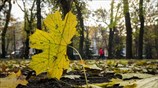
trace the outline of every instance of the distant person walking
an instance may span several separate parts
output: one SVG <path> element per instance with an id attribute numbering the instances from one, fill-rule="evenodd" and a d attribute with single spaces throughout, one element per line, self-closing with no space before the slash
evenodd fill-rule
<path id="1" fill-rule="evenodd" d="M 104 59 L 104 52 L 102 48 L 100 48 L 99 51 L 99 60 L 100 58 Z"/>

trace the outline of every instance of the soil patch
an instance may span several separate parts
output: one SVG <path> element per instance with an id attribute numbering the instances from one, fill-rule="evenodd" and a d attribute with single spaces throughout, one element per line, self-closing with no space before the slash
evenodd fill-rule
<path id="1" fill-rule="evenodd" d="M 18 88 L 68 88 L 81 87 L 81 85 L 85 85 L 86 84 L 84 76 L 84 74 L 80 72 L 71 72 L 68 74 L 67 75 L 75 74 L 76 75 L 80 75 L 80 77 L 78 78 L 73 79 L 62 77 L 60 80 L 54 79 L 51 78 L 51 79 L 46 78 L 46 73 L 41 74 L 37 76 L 30 76 L 30 73 L 29 74 L 30 78 L 28 80 L 29 83 L 26 86 L 24 85 L 19 84 L 17 87 Z M 121 75 L 113 73 L 104 73 L 100 76 L 95 74 L 96 75 L 88 74 L 87 72 L 87 76 L 88 82 L 89 84 L 96 83 L 101 83 L 108 82 L 113 78 L 118 78 L 122 77 Z M 115 85 L 111 88 L 121 88 L 123 87 L 119 86 L 119 84 L 117 85 Z M 27 74 L 24 71 L 25 75 Z M 33 75 L 34 73 L 31 72 Z"/>

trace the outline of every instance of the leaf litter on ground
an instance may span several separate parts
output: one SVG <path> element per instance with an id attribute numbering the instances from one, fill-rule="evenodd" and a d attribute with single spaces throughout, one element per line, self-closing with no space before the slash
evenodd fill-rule
<path id="1" fill-rule="evenodd" d="M 123 78 L 119 77 L 120 79 L 116 81 L 112 80 L 110 81 L 114 81 L 113 84 L 114 85 L 115 85 L 119 83 L 119 86 L 124 86 L 127 88 L 144 88 L 144 86 L 150 86 L 146 84 L 149 84 L 154 88 L 154 87 L 157 88 L 157 76 L 158 64 L 157 66 L 158 60 L 146 60 L 142 61 L 144 63 L 142 65 L 141 62 L 140 64 L 141 60 L 126 60 L 127 64 L 130 63 L 129 65 L 125 65 L 124 67 L 129 68 L 131 68 L 131 71 L 127 71 L 127 73 L 121 73 L 122 71 L 116 73 L 122 76 L 122 77 Z M 93 73 L 93 70 L 88 70 L 89 68 L 87 70 L 88 77 L 92 78 L 97 76 L 97 77 L 99 76 L 103 78 L 107 76 L 106 75 L 103 74 L 109 73 L 115 74 L 113 75 L 114 79 L 116 78 L 115 76 L 116 72 L 113 71 L 116 69 L 121 68 L 123 67 L 116 64 L 122 64 L 122 61 L 120 60 L 85 60 L 85 64 L 91 68 L 95 69 L 93 67 L 93 63 L 94 64 L 96 65 L 94 67 L 101 68 L 101 70 L 100 74 L 102 74 L 104 75 L 95 75 L 90 73 Z M 27 60 L 0 60 L 1 64 L 2 62 L 3 64 L 4 65 L 0 64 L 0 75 L 3 74 L 8 74 L 3 77 L 4 78 L 6 78 L 5 80 L 9 80 L 4 82 L 9 83 L 11 83 L 11 81 L 15 81 L 15 79 L 17 80 L 17 78 L 14 78 L 11 79 L 7 78 L 10 74 L 15 73 L 16 73 L 18 68 L 19 71 L 19 69 L 23 70 L 24 69 L 28 69 L 28 63 L 31 61 Z M 78 60 L 76 60 L 70 62 L 70 68 L 75 68 L 65 73 L 64 74 L 62 78 L 64 78 L 64 75 L 68 75 L 67 78 L 69 79 L 67 80 L 72 79 L 72 81 L 78 79 L 81 79 L 82 77 L 80 65 Z M 103 82 L 93 83 L 94 82 L 88 84 L 91 85 L 96 86 L 100 87 L 101 86 L 105 86 L 105 84 L 109 86 L 109 83 L 110 82 L 101 81 Z M 147 70 L 151 69 L 150 73 L 142 71 L 144 70 L 142 69 L 147 69 Z M 154 74 L 151 73 L 152 70 Z M 111 87 L 112 85 L 112 83 L 110 83 Z M 5 69 L 3 72 L 2 69 L 4 69 Z M 129 80 L 124 80 L 124 79 L 128 79 Z M 7 71 L 6 69 L 10 69 L 8 70 Z M 110 64 L 107 63 L 110 62 Z M 0 76 L 1 78 L 2 80 L 2 77 Z M 21 82 L 20 80 L 19 83 Z M 144 81 L 145 83 L 142 82 Z M 136 68 L 137 66 L 137 70 Z M 75 71 L 75 75 L 74 73 Z M 79 81 L 81 80 L 77 80 Z M 65 82 L 67 82 L 66 80 Z M 9 88 L 8 86 L 7 88 Z M 147 62 L 144 62 L 145 61 Z M 16 65 L 13 65 L 14 64 Z M 23 66 L 24 65 L 26 66 Z M 132 71 L 133 70 L 135 71 Z"/>

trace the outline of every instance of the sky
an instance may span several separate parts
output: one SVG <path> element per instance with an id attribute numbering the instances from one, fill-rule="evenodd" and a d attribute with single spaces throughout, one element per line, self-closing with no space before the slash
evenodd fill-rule
<path id="1" fill-rule="evenodd" d="M 21 10 L 16 3 L 14 5 L 13 3 L 11 14 L 17 19 L 21 21 L 23 19 L 24 15 L 24 14 Z M 18 1 L 20 2 L 18 3 L 22 5 L 22 2 Z"/>
<path id="2" fill-rule="evenodd" d="M 88 2 L 87 1 L 88 5 L 88 8 L 92 11 L 97 10 L 95 9 L 102 8 L 109 9 L 110 8 L 110 4 L 111 0 L 91 0 L 93 1 L 87 0 Z M 24 14 L 20 9 L 16 3 L 14 5 L 13 3 L 12 11 L 13 12 L 11 12 L 16 19 L 18 19 L 18 21 L 22 21 L 23 20 Z M 20 2 L 18 3 L 22 5 L 22 2 L 18 1 Z M 91 18 L 90 21 L 93 21 Z M 92 24 L 94 24 L 93 22 Z M 91 25 L 90 23 L 89 25 Z M 88 25 L 88 24 L 87 23 L 87 25 Z"/>
<path id="3" fill-rule="evenodd" d="M 91 0 L 93 1 L 88 1 L 88 9 L 91 9 L 89 10 L 94 11 L 100 8 L 102 8 L 108 10 L 110 9 L 110 4 L 111 0 Z M 86 22 L 85 20 L 85 25 L 91 26 L 92 25 L 97 25 L 102 24 L 97 22 L 95 20 L 93 20 L 97 18 L 90 16 L 90 17 Z M 103 23 L 102 25 L 104 25 Z M 93 18 L 93 19 L 92 19 L 92 18 Z"/>
<path id="4" fill-rule="evenodd" d="M 98 9 L 99 8 L 104 8 L 109 9 L 111 0 L 91 0 L 93 1 L 88 1 L 89 9 L 94 10 Z"/>

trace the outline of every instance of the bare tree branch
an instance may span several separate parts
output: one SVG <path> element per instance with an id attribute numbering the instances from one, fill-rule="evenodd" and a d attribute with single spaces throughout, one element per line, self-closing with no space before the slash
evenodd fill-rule
<path id="1" fill-rule="evenodd" d="M 0 12 L 2 10 L 5 5 L 5 3 L 9 0 L 3 0 L 5 1 L 2 0 L 2 5 L 0 5 Z"/>
<path id="2" fill-rule="evenodd" d="M 19 3 L 17 2 L 17 0 L 16 0 L 16 3 L 17 3 L 18 7 L 24 12 L 26 11 L 24 9 L 23 10 Z M 22 1 L 23 1 L 23 0 Z M 23 3 L 24 4 L 24 3 Z M 25 6 L 25 5 L 24 6 Z"/>

